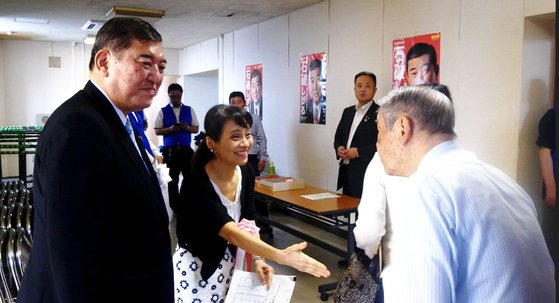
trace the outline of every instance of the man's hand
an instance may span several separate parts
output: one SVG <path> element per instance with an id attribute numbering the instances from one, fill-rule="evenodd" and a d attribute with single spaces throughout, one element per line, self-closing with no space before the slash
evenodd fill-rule
<path id="1" fill-rule="evenodd" d="M 347 151 L 344 146 L 339 146 L 337 149 L 337 153 L 338 157 L 342 159 L 343 160 L 347 160 Z"/>
<path id="2" fill-rule="evenodd" d="M 190 125 L 189 125 L 185 122 L 181 122 L 180 127 L 182 130 L 189 131 Z"/>
<path id="3" fill-rule="evenodd" d="M 547 207 L 552 209 L 556 207 L 556 188 L 551 186 L 546 186 L 546 191 L 545 202 L 547 206 Z"/>
<path id="4" fill-rule="evenodd" d="M 356 158 L 359 156 L 358 153 L 358 151 L 356 147 L 352 147 L 352 148 L 346 150 L 346 159 L 349 160 Z"/>

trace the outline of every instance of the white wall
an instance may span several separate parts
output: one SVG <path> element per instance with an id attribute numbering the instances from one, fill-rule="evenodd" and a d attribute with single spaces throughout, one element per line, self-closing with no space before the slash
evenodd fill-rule
<path id="1" fill-rule="evenodd" d="M 0 40 L 0 125 L 37 125 L 36 114 L 50 114 L 61 104 L 84 86 L 88 79 L 88 65 L 92 46 L 81 43 L 4 40 Z M 2 155 L 2 176 L 18 176 L 18 166 L 17 155 Z M 167 71 L 178 74 L 179 51 L 164 49 L 168 63 Z M 48 56 L 57 56 L 61 58 L 61 68 L 48 68 Z M 32 172 L 33 156 L 28 156 L 27 160 L 28 174 Z"/>
<path id="2" fill-rule="evenodd" d="M 219 65 L 219 58 L 218 38 L 216 37 L 183 49 L 179 53 L 180 67 L 179 71 L 181 75 L 186 75 L 199 73 L 208 71 L 218 69 Z"/>
<path id="3" fill-rule="evenodd" d="M 535 143 L 538 133 L 538 123 L 543 114 L 551 107 L 553 93 L 554 59 L 553 55 L 555 52 L 553 40 L 554 34 L 554 23 L 550 14 L 531 17 L 525 19 L 522 58 L 522 78 L 519 116 L 520 120 L 520 133 L 517 141 L 518 153 L 516 172 L 517 180 L 534 199 L 538 213 L 541 217 L 542 205 L 541 201 L 542 183 L 541 172 L 537 155 L 538 149 Z"/>
<path id="4" fill-rule="evenodd" d="M 71 43 L 51 42 L 19 41 L 6 40 L 1 44 L 3 55 L 2 73 L 4 74 L 3 88 L 5 114 L 1 121 L 2 125 L 36 125 L 36 114 L 49 114 L 65 100 L 72 96 L 76 91 L 76 87 L 83 86 L 83 73 L 76 73 L 76 70 L 83 70 L 83 52 L 75 50 L 80 47 Z M 3 155 L 3 176 L 11 176 L 18 175 L 18 155 Z M 61 68 L 49 68 L 48 56 L 56 56 L 61 57 Z M 32 171 L 33 156 L 27 156 L 27 173 L 31 175 Z"/>
<path id="5" fill-rule="evenodd" d="M 523 187 L 532 187 L 526 180 L 541 180 L 533 163 L 534 155 L 528 149 L 534 142 L 528 136 L 538 113 L 524 110 L 526 98 L 523 94 L 523 66 L 549 66 L 549 53 L 542 61 L 540 56 L 523 56 L 524 20 L 527 14 L 555 12 L 555 4 L 549 0 L 448 1 L 430 0 L 419 2 L 411 0 L 386 1 L 380 0 L 330 0 L 223 35 L 223 97 L 232 90 L 244 90 L 244 70 L 246 65 L 263 63 L 264 125 L 269 140 L 269 153 L 278 173 L 303 178 L 310 184 L 334 189 L 337 175 L 337 164 L 332 146 L 333 136 L 343 108 L 354 103 L 353 86 L 353 75 L 362 70 L 373 71 L 378 77 L 377 100 L 391 89 L 391 56 L 393 39 L 441 31 L 441 82 L 449 86 L 455 103 L 457 140 L 465 148 L 473 151 L 483 160 L 497 167 L 520 182 Z M 327 121 L 325 126 L 298 124 L 297 109 L 299 54 L 327 51 L 329 58 L 327 92 Z M 538 192 L 528 190 L 534 199 L 538 199 Z M 548 68 L 540 71 L 544 74 L 550 72 Z M 551 90 L 546 83 L 542 89 Z"/>
<path id="6" fill-rule="evenodd" d="M 219 89 L 218 78 L 218 71 L 216 70 L 206 72 L 192 75 L 184 76 L 183 81 L 183 86 L 184 90 L 183 97 L 183 103 L 192 107 L 194 110 L 200 125 L 200 131 L 204 130 L 204 119 L 205 115 L 210 108 L 218 103 L 218 93 Z M 192 146 L 194 147 L 194 142 L 192 142 Z"/>
<path id="7" fill-rule="evenodd" d="M 5 115 L 6 111 L 5 100 L 5 92 L 4 69 L 0 68 L 0 125 L 5 125 Z M 0 39 L 0 66 L 4 66 L 4 54 L 3 47 L 4 41 Z"/>
<path id="8" fill-rule="evenodd" d="M 175 49 L 165 49 L 167 48 L 163 49 L 167 62 L 165 70 L 165 75 L 173 76 L 177 76 L 181 75 L 180 70 L 180 52 L 182 51 Z"/>
<path id="9" fill-rule="evenodd" d="M 550 91 L 549 60 L 549 39 L 532 20 L 525 21 L 526 16 L 555 12 L 555 2 L 551 0 L 536 0 L 454 1 L 428 0 L 420 2 L 409 0 L 330 0 L 205 41 L 182 50 L 169 50 L 167 74 L 172 76 L 168 83 L 177 80 L 190 87 L 185 93 L 185 102 L 204 102 L 194 106 L 202 124 L 205 109 L 218 102 L 225 103 L 230 90 L 244 90 L 245 65 L 263 63 L 264 127 L 269 139 L 269 153 L 278 173 L 303 178 L 310 184 L 335 189 L 337 166 L 332 144 L 335 130 L 343 109 L 355 102 L 353 91 L 353 75 L 362 70 L 373 71 L 379 79 L 376 100 L 390 91 L 391 65 L 391 47 L 393 39 L 434 32 L 441 32 L 441 82 L 450 86 L 456 108 L 458 141 L 463 147 L 473 151 L 483 160 L 499 168 L 520 182 L 535 199 L 539 199 L 539 172 L 534 163 L 533 147 L 535 124 L 544 108 L 545 91 Z M 0 124 L 34 124 L 34 114 L 41 112 L 50 112 L 84 84 L 89 52 L 80 44 L 18 41 L 2 40 L 0 44 Z M 328 52 L 327 125 L 298 124 L 299 55 L 323 51 Z M 47 68 L 47 57 L 54 54 L 62 57 L 62 69 Z M 205 80 L 198 74 L 219 69 L 217 98 L 212 89 L 215 84 L 215 76 Z M 165 94 L 158 97 L 164 106 L 168 100 L 164 83 Z M 188 83 L 205 82 L 202 90 Z"/>

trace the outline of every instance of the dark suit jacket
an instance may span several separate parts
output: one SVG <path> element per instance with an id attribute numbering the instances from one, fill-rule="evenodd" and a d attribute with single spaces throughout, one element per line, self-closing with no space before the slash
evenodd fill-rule
<path id="1" fill-rule="evenodd" d="M 358 126 L 353 137 L 350 147 L 346 146 L 354 116 L 356 112 L 355 105 L 345 108 L 335 134 L 334 146 L 337 160 L 338 159 L 337 150 L 338 146 L 343 146 L 347 149 L 351 147 L 357 147 L 358 151 L 359 157 L 350 160 L 348 165 L 344 165 L 342 160 L 340 160 L 337 189 L 344 187 L 344 193 L 356 197 L 360 198 L 362 192 L 364 175 L 367 167 L 376 152 L 376 145 L 378 134 L 376 122 L 376 112 L 379 107 L 374 101 L 370 101 L 373 102 Z"/>
<path id="2" fill-rule="evenodd" d="M 146 167 L 111 104 L 92 83 L 88 82 L 84 88 L 63 104 L 52 114 L 41 135 L 35 157 L 33 194 L 35 211 L 33 245 L 17 302 L 173 302 L 173 281 L 170 240 L 167 215 L 157 178 L 151 166 Z"/>
<path id="3" fill-rule="evenodd" d="M 304 118 L 304 123 L 314 123 L 314 117 L 312 105 L 313 101 L 312 99 L 306 102 Z M 319 109 L 321 112 L 318 124 L 325 124 L 326 112 L 325 97 L 322 97 L 320 102 L 319 103 Z"/>

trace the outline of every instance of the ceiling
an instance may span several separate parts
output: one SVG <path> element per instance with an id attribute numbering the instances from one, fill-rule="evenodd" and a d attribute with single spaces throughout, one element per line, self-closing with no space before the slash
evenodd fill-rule
<path id="1" fill-rule="evenodd" d="M 119 1 L 107 0 L 0 0 L 0 39 L 51 41 L 83 42 L 88 33 L 80 28 L 89 20 L 106 21 L 106 15 L 113 6 L 122 6 L 161 10 L 165 11 L 165 16 L 152 22 L 157 30 L 162 34 L 164 48 L 182 48 L 215 37 L 219 34 L 227 33 L 322 1 L 324 0 L 156 0 L 123 0 Z M 230 17 L 214 16 L 225 10 L 235 13 Z M 48 23 L 29 23 L 29 21 L 36 22 L 42 21 Z M 15 18 L 22 20 L 28 22 L 16 22 Z"/>

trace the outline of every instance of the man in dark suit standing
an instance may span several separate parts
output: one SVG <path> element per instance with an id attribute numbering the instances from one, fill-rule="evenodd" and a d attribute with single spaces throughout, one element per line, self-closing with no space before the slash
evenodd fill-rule
<path id="1" fill-rule="evenodd" d="M 90 80 L 83 89 L 61 105 L 51 116 L 40 138 L 35 159 L 33 191 L 35 211 L 33 245 L 17 302 L 173 302 L 173 283 L 170 240 L 166 210 L 155 173 L 140 142 L 136 141 L 126 114 L 144 109 L 150 105 L 161 84 L 166 63 L 162 50 L 160 34 L 147 22 L 136 18 L 113 18 L 105 23 L 97 35 L 89 64 Z"/>
<path id="2" fill-rule="evenodd" d="M 362 193 L 364 176 L 366 169 L 376 150 L 376 145 L 378 133 L 376 122 L 376 112 L 379 107 L 373 100 L 376 90 L 376 77 L 373 73 L 367 72 L 359 72 L 354 79 L 354 89 L 357 100 L 357 104 L 344 109 L 343 113 L 335 134 L 334 146 L 337 159 L 340 159 L 337 189 L 343 188 L 343 193 L 350 196 L 360 198 Z"/>

